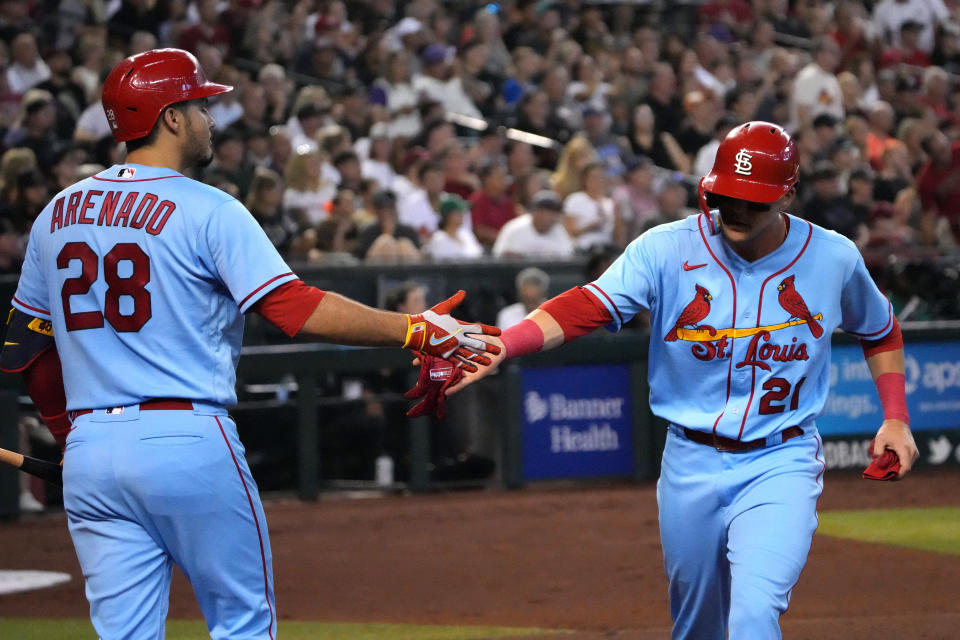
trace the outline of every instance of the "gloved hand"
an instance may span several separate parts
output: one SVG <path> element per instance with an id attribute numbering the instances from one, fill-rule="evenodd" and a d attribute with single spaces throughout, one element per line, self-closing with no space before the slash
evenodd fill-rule
<path id="1" fill-rule="evenodd" d="M 420 363 L 420 371 L 418 380 L 415 386 L 404 394 L 407 399 L 423 398 L 420 402 L 415 405 L 405 414 L 409 417 L 418 417 L 422 415 L 433 413 L 441 420 L 446 416 L 445 397 L 445 390 L 455 384 L 463 377 L 464 371 L 461 365 L 456 365 L 442 358 L 421 353 L 417 353 Z"/>
<path id="2" fill-rule="evenodd" d="M 873 459 L 866 469 L 862 472 L 862 477 L 866 479 L 886 481 L 891 480 L 896 480 L 901 467 L 900 461 L 898 455 L 892 449 L 885 449 L 880 456 L 873 455 L 874 441 L 871 441 L 869 450 Z"/>
<path id="3" fill-rule="evenodd" d="M 450 298 L 432 307 L 422 314 L 408 315 L 408 329 L 403 347 L 413 351 L 445 359 L 454 364 L 459 364 L 467 371 L 474 372 L 478 370 L 476 364 L 486 365 L 490 364 L 490 360 L 484 353 L 498 354 L 500 350 L 498 346 L 468 335 L 500 335 L 500 329 L 489 325 L 460 322 L 448 314 L 459 305 L 466 295 L 462 289 Z"/>

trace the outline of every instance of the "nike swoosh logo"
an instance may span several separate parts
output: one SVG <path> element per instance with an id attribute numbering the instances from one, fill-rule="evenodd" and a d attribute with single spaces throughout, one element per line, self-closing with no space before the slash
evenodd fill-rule
<path id="1" fill-rule="evenodd" d="M 429 342 L 431 346 L 437 346 L 441 344 L 447 340 L 451 337 L 455 336 L 463 330 L 460 328 L 452 334 L 441 336 L 439 340 L 435 340 L 436 336 L 430 335 Z"/>
<path id="2" fill-rule="evenodd" d="M 694 265 L 690 265 L 686 260 L 683 265 L 682 264 L 684 270 L 687 271 L 697 269 L 708 265 L 706 263 Z"/>
<path id="3" fill-rule="evenodd" d="M 15 346 L 20 344 L 21 343 L 5 341 L 4 344 L 4 346 Z"/>

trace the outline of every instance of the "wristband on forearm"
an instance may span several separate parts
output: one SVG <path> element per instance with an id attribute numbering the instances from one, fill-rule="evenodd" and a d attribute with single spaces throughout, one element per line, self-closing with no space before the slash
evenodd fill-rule
<path id="1" fill-rule="evenodd" d="M 879 375 L 875 381 L 883 413 L 884 419 L 897 419 L 909 424 L 909 417 L 905 394 L 905 376 L 901 373 L 890 372 Z"/>
<path id="2" fill-rule="evenodd" d="M 544 333 L 537 323 L 529 319 L 524 319 L 520 323 L 505 330 L 500 337 L 504 347 L 505 354 L 507 358 L 517 357 L 542 350 L 544 343 Z"/>

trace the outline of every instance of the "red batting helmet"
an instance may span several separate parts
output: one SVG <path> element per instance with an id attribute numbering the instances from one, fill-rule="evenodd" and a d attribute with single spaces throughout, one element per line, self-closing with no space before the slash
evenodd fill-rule
<path id="1" fill-rule="evenodd" d="M 167 48 L 147 51 L 127 58 L 113 69 L 104 81 L 102 103 L 114 137 L 119 142 L 140 138 L 150 133 L 163 109 L 177 102 L 208 97 L 230 91 L 233 87 L 208 81 L 196 58 L 191 53 L 179 49 Z"/>
<path id="2" fill-rule="evenodd" d="M 719 145 L 713 168 L 700 182 L 701 192 L 756 202 L 768 203 L 776 201 L 788 192 L 798 181 L 799 159 L 795 143 L 782 127 L 768 122 L 752 121 L 733 128 Z"/>

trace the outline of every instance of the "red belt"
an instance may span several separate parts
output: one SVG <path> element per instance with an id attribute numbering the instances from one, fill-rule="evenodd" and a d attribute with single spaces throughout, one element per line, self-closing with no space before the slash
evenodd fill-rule
<path id="1" fill-rule="evenodd" d="M 140 410 L 188 410 L 192 411 L 194 407 L 192 402 L 188 400 L 169 398 L 155 398 L 143 401 L 139 405 Z M 94 409 L 83 409 L 70 412 L 70 419 L 72 420 L 80 416 L 92 413 Z"/>
<path id="2" fill-rule="evenodd" d="M 741 452 L 767 447 L 767 438 L 761 438 L 749 441 L 741 441 L 711 433 L 694 430 L 683 427 L 684 436 L 691 441 L 713 447 L 719 451 L 728 452 Z M 804 433 L 803 429 L 798 426 L 792 426 L 780 432 L 781 438 L 780 443 L 785 442 Z"/>

